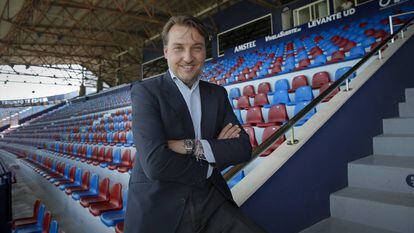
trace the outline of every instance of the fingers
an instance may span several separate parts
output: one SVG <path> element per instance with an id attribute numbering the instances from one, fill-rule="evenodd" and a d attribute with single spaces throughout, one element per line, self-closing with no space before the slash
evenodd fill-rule
<path id="1" fill-rule="evenodd" d="M 235 138 L 236 136 L 240 131 L 240 129 L 238 125 L 236 125 L 232 126 L 224 135 L 224 138 L 228 139 L 229 138 Z"/>
<path id="2" fill-rule="evenodd" d="M 218 137 L 218 139 L 223 139 L 224 136 L 227 131 L 232 127 L 232 123 L 230 123 L 226 125 L 221 131 Z"/>
<path id="3" fill-rule="evenodd" d="M 226 125 L 220 133 L 218 139 L 224 139 L 235 138 L 239 137 L 239 134 L 241 130 L 239 126 L 237 125 L 233 125 L 230 123 L 227 125 Z"/>

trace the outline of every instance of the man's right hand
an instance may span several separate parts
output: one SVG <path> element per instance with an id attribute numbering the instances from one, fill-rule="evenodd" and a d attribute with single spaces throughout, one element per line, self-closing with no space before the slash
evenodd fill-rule
<path id="1" fill-rule="evenodd" d="M 220 133 L 218 137 L 218 139 L 227 139 L 238 138 L 240 135 L 241 128 L 237 125 L 232 125 L 234 124 L 230 123 L 224 127 Z"/>

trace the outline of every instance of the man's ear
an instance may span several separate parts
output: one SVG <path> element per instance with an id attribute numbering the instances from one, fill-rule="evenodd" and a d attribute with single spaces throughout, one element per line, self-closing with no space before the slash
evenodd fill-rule
<path id="1" fill-rule="evenodd" d="M 163 49 L 164 54 L 164 58 L 167 59 L 168 51 L 168 49 L 165 45 Z"/>

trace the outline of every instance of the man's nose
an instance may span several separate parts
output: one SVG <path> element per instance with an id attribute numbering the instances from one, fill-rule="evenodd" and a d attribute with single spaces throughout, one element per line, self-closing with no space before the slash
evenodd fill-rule
<path id="1" fill-rule="evenodd" d="M 191 63 L 193 59 L 192 52 L 191 54 L 191 49 L 190 51 L 189 49 L 185 51 L 183 55 L 183 61 L 187 63 Z"/>

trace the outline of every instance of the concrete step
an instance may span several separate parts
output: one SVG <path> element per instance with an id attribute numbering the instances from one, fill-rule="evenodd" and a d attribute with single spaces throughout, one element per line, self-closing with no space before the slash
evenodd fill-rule
<path id="1" fill-rule="evenodd" d="M 407 118 L 401 117 L 399 118 L 395 118 L 383 119 L 383 133 L 386 134 L 410 134 L 414 135 L 414 117 Z"/>
<path id="2" fill-rule="evenodd" d="M 409 88 L 405 89 L 405 98 L 406 102 L 414 103 L 414 88 Z"/>
<path id="3" fill-rule="evenodd" d="M 390 155 L 405 156 L 409 156 L 414 157 L 414 135 L 399 135 L 384 134 L 373 137 L 373 150 L 374 154 L 379 155 Z"/>
<path id="4" fill-rule="evenodd" d="M 399 116 L 402 117 L 414 117 L 414 102 L 402 102 L 404 103 L 399 103 Z"/>
<path id="5" fill-rule="evenodd" d="M 301 233 L 397 233 L 394 231 L 390 231 L 378 228 L 357 223 L 336 218 L 330 217 L 318 223 L 307 229 L 300 232 Z"/>
<path id="6" fill-rule="evenodd" d="M 376 190 L 399 192 L 406 193 L 414 195 L 414 188 L 407 184 L 407 176 L 414 174 L 414 157 L 402 156 L 371 155 L 352 162 L 348 164 L 348 185 L 351 187 L 375 189 Z"/>
<path id="7" fill-rule="evenodd" d="M 388 192 L 369 189 L 356 188 L 352 187 L 347 187 L 331 195 L 330 200 L 331 216 L 337 218 L 383 229 L 391 231 L 395 231 L 405 233 L 414 233 L 414 223 L 413 219 L 414 213 L 414 195 L 405 193 Z"/>

